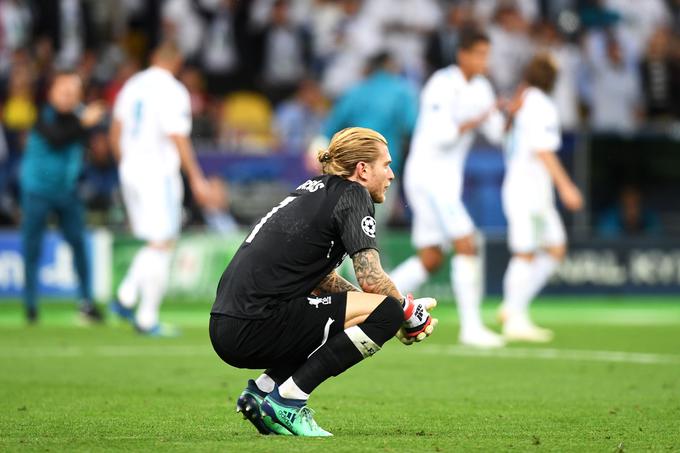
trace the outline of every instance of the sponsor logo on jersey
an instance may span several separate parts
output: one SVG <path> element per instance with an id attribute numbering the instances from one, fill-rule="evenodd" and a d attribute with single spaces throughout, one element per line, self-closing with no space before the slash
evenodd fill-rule
<path id="1" fill-rule="evenodd" d="M 298 186 L 296 190 L 306 190 L 310 192 L 314 192 L 321 188 L 325 187 L 324 183 L 322 181 L 314 180 L 308 180 L 299 186 Z"/>
<path id="2" fill-rule="evenodd" d="M 330 305 L 331 303 L 331 296 L 327 296 L 323 297 L 318 297 L 316 298 L 308 297 L 308 301 L 310 305 L 312 305 L 316 308 L 318 309 L 320 304 L 323 305 Z"/>
<path id="3" fill-rule="evenodd" d="M 371 238 L 375 238 L 376 232 L 376 222 L 374 218 L 370 216 L 367 216 L 362 219 L 361 223 L 361 227 L 364 233 Z"/>

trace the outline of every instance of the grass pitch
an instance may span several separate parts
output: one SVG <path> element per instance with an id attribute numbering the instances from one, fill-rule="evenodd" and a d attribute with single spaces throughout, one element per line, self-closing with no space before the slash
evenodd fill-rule
<path id="1" fill-rule="evenodd" d="M 19 304 L 0 302 L 0 451 L 246 451 L 250 452 L 311 451 L 339 452 L 526 451 L 680 451 L 680 302 L 669 299 L 606 300 L 601 298 L 545 299 L 534 307 L 535 320 L 555 330 L 557 340 L 547 345 L 514 344 L 499 351 L 485 352 L 456 346 L 457 322 L 452 304 L 437 307 L 440 327 L 427 342 L 406 348 L 396 341 L 389 342 L 379 354 L 318 388 L 310 401 L 320 425 L 336 435 L 327 439 L 284 438 L 258 435 L 253 427 L 234 412 L 235 399 L 255 371 L 233 369 L 222 363 L 210 347 L 207 330 L 209 305 L 167 304 L 162 317 L 180 325 L 185 333 L 180 338 L 157 340 L 137 337 L 127 326 L 76 327 L 73 308 L 65 304 L 44 304 L 40 326 L 24 327 Z M 491 324 L 495 306 L 488 304 L 484 314 Z"/>

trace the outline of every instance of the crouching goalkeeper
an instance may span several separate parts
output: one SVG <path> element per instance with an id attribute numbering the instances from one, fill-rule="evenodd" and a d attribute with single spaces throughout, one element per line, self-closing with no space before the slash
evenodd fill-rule
<path id="1" fill-rule="evenodd" d="M 376 223 L 374 217 L 374 203 L 382 203 L 394 175 L 390 168 L 391 158 L 384 137 L 371 129 L 348 128 L 337 133 L 326 150 L 320 151 L 318 156 L 324 174 L 303 183 L 256 224 L 237 252 L 220 279 L 210 321 L 210 338 L 216 352 L 226 363 L 239 368 L 266 369 L 256 380 L 250 380 L 237 402 L 237 410 L 263 434 L 310 436 L 328 436 L 332 435 L 317 425 L 306 403 L 313 390 L 331 376 L 336 376 L 379 351 L 385 342 L 395 335 L 405 344 L 421 341 L 431 334 L 437 323 L 428 313 L 437 303 L 431 298 L 419 299 L 405 298 L 382 269 L 376 242 Z M 347 255 L 351 257 L 360 290 L 338 275 L 335 269 Z"/>

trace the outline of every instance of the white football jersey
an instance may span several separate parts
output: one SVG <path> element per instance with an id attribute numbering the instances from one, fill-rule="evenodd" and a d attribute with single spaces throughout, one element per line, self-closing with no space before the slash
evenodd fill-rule
<path id="1" fill-rule="evenodd" d="M 188 136 L 191 130 L 191 110 L 188 90 L 168 71 L 157 67 L 151 67 L 135 75 L 126 82 L 118 96 L 114 108 L 114 118 L 120 121 L 122 126 L 120 141 L 121 156 L 120 169 L 121 173 L 131 176 L 144 178 L 154 174 L 160 175 L 177 174 L 180 168 L 179 152 L 168 136 L 172 134 Z"/>
<path id="2" fill-rule="evenodd" d="M 462 182 L 465 159 L 473 142 L 475 131 L 471 130 L 461 134 L 458 128 L 464 123 L 479 117 L 495 105 L 495 97 L 491 85 L 485 77 L 478 75 L 467 81 L 459 67 L 451 65 L 435 72 L 426 83 L 421 94 L 420 109 L 405 170 L 407 183 L 409 179 L 430 180 L 444 178 L 449 186 L 452 180 L 457 187 L 459 196 L 462 188 Z M 502 140 L 504 123 L 503 116 L 495 110 L 482 125 L 479 130 L 492 142 L 499 144 Z"/>
<path id="3" fill-rule="evenodd" d="M 555 152 L 561 147 L 561 137 L 558 112 L 551 98 L 537 88 L 531 87 L 525 91 L 522 105 L 516 114 L 511 128 L 505 140 L 506 173 L 503 185 L 503 195 L 505 202 L 511 205 L 520 204 L 528 207 L 541 208 L 554 204 L 553 183 L 544 163 L 537 158 L 537 152 Z"/>

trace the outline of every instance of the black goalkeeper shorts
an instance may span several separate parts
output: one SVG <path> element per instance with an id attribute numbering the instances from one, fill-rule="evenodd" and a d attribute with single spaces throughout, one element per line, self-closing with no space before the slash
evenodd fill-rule
<path id="1" fill-rule="evenodd" d="M 214 349 L 221 359 L 230 365 L 239 368 L 262 369 L 281 367 L 303 362 L 331 337 L 343 331 L 346 309 L 347 292 L 310 297 L 302 297 L 281 303 L 269 318 L 254 320 L 241 319 L 220 314 L 211 314 L 209 329 L 211 341 Z"/>

